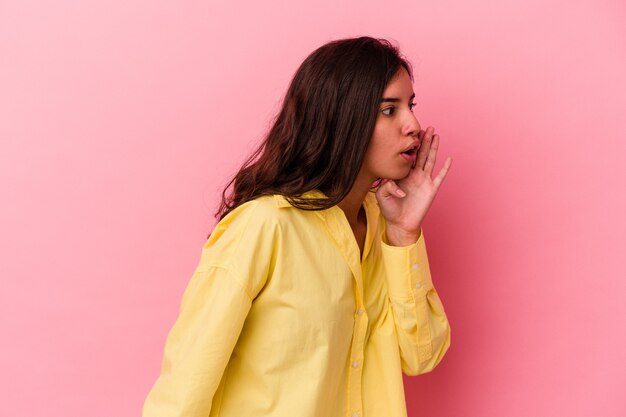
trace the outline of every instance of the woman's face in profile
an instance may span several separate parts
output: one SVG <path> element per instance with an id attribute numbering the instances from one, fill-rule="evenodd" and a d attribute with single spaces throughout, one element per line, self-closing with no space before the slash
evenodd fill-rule
<path id="1" fill-rule="evenodd" d="M 373 182 L 376 178 L 395 179 L 401 179 L 407 176 L 415 162 L 420 143 L 417 135 L 421 128 L 412 110 L 414 105 L 413 100 L 415 96 L 409 74 L 405 69 L 401 68 L 387 85 L 380 103 L 374 131 L 367 150 L 361 170 L 363 174 L 371 177 Z"/>

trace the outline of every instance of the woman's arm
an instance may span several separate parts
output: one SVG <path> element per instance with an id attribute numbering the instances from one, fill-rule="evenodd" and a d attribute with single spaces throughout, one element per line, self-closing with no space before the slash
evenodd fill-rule
<path id="1" fill-rule="evenodd" d="M 403 371 L 410 376 L 432 370 L 440 361 L 450 345 L 450 328 L 442 304 L 432 283 L 421 225 L 434 200 L 437 193 L 450 168 L 452 160 L 448 157 L 436 177 L 432 178 L 440 137 L 434 133 L 434 128 L 430 127 L 424 131 L 418 133 L 420 145 L 415 166 L 406 177 L 398 181 L 387 181 L 377 189 L 376 196 L 384 222 L 382 248 L 390 301 L 401 355 Z"/>
<path id="2" fill-rule="evenodd" d="M 160 375 L 146 398 L 143 410 L 143 417 L 207 417 L 211 410 L 213 399 L 246 320 L 254 299 L 261 290 L 271 274 L 270 267 L 273 261 L 275 246 L 278 240 L 278 229 L 272 218 L 272 205 L 251 201 L 233 211 L 216 226 L 203 248 L 200 262 L 190 280 L 182 298 L 180 313 L 167 338 Z"/>
<path id="3" fill-rule="evenodd" d="M 205 417 L 209 415 L 213 398 L 240 333 L 252 301 L 240 283 L 225 269 L 218 266 L 194 272 L 184 294 L 179 315 L 167 338 L 160 375 L 145 400 L 142 417 Z"/>

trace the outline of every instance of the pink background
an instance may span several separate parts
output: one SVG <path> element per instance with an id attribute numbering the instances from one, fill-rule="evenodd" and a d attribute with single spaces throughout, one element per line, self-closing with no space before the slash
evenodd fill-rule
<path id="1" fill-rule="evenodd" d="M 434 125 L 442 137 L 440 165 L 446 155 L 454 158 L 452 169 L 425 225 L 434 280 L 452 325 L 452 346 L 440 366 L 431 373 L 406 380 L 409 415 L 441 417 L 626 416 L 626 366 L 625 181 L 626 141 L 621 123 L 626 121 L 626 4 L 622 1 L 336 1 L 294 2 L 62 1 L 0 1 L 0 224 L 1 416 L 137 416 L 159 369 L 166 334 L 175 320 L 181 296 L 212 224 L 219 190 L 266 130 L 296 67 L 313 49 L 332 39 L 364 34 L 395 39 L 416 70 L 417 113 L 423 126 Z"/>

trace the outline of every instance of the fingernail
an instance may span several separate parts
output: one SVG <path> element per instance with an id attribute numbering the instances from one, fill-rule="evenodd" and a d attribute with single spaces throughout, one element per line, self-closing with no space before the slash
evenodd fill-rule
<path id="1" fill-rule="evenodd" d="M 406 195 L 406 193 L 402 190 L 401 189 L 397 189 L 396 194 L 401 197 L 407 196 Z"/>

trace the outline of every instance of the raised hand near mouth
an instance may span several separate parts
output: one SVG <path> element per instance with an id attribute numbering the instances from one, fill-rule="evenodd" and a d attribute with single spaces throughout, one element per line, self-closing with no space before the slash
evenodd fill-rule
<path id="1" fill-rule="evenodd" d="M 431 178 L 436 160 L 439 143 L 439 135 L 434 134 L 434 127 L 428 127 L 425 131 L 421 130 L 418 134 L 421 144 L 419 148 L 415 165 L 406 177 L 398 181 L 389 180 L 383 183 L 375 193 L 383 216 L 386 222 L 386 234 L 388 243 L 395 246 L 407 246 L 417 241 L 420 237 L 422 223 L 437 193 L 451 166 L 452 158 L 448 157 L 445 161 L 443 166 L 436 177 Z"/>

